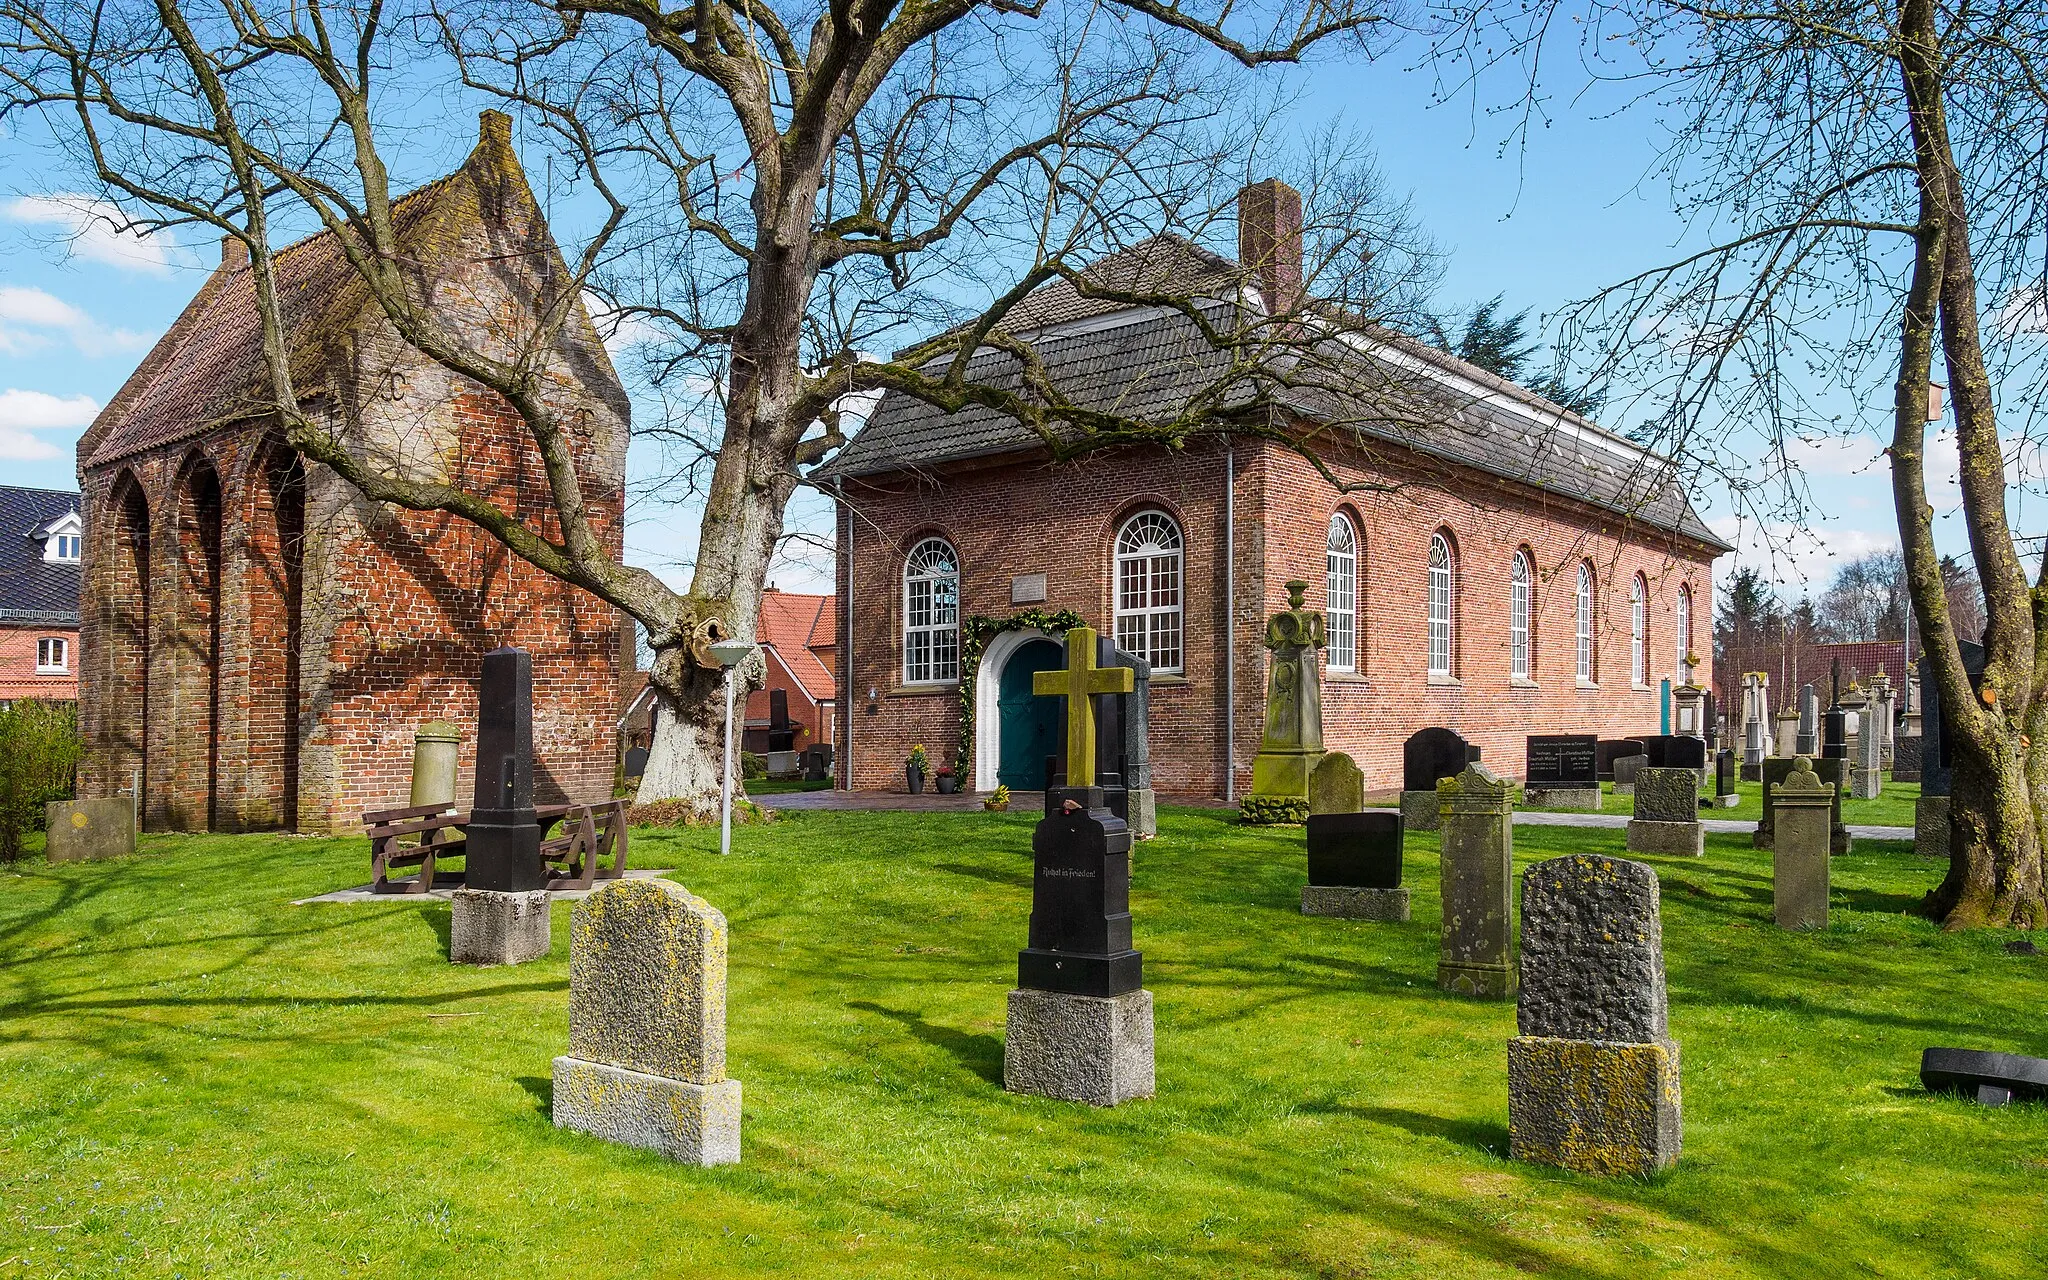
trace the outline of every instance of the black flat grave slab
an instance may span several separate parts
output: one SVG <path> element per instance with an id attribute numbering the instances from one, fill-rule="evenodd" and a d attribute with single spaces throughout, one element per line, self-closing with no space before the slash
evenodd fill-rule
<path id="1" fill-rule="evenodd" d="M 2048 1100 L 2048 1060 L 2013 1054 L 1953 1048 L 1924 1049 L 1920 1073 L 1923 1085 L 1931 1091 L 1958 1093 L 1986 1106 L 2000 1106 L 2023 1100 Z"/>
<path id="2" fill-rule="evenodd" d="M 1307 818 L 1308 875 L 1310 886 L 1392 889 L 1401 887 L 1403 824 L 1401 814 L 1375 812 L 1313 815 Z"/>

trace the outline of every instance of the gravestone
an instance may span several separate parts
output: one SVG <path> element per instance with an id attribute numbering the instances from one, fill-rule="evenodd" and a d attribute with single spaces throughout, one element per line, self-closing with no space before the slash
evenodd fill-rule
<path id="1" fill-rule="evenodd" d="M 1308 883 L 1302 892 L 1302 914 L 1405 923 L 1410 917 L 1410 891 L 1401 884 L 1404 829 L 1400 814 L 1383 812 L 1312 814 L 1307 821 Z"/>
<path id="2" fill-rule="evenodd" d="M 1641 770 L 1649 765 L 1648 755 L 1639 754 L 1616 758 L 1613 763 L 1613 789 L 1616 796 L 1632 796 Z"/>
<path id="3" fill-rule="evenodd" d="M 1951 843 L 1950 800 L 1953 773 L 1948 728 L 1944 721 L 1943 704 L 1930 657 L 1923 655 L 1920 662 L 1920 686 L 1922 693 L 1921 793 L 1915 805 L 1915 851 L 1922 856 L 1948 858 Z M 1969 642 L 1958 642 L 1964 669 L 1973 691 L 1980 688 L 1986 661 L 1983 646 Z"/>
<path id="4" fill-rule="evenodd" d="M 1900 736 L 1895 739 L 1891 775 L 1892 781 L 1902 783 L 1916 783 L 1922 780 L 1922 751 L 1924 739 L 1917 736 Z"/>
<path id="5" fill-rule="evenodd" d="M 624 754 L 623 765 L 624 776 L 629 779 L 643 777 L 649 754 L 647 747 L 634 746 L 627 749 Z"/>
<path id="6" fill-rule="evenodd" d="M 1792 754 L 1813 757 L 1820 753 L 1820 712 L 1818 696 L 1811 683 L 1801 686 L 1798 728 L 1795 737 L 1795 749 Z"/>
<path id="7" fill-rule="evenodd" d="M 1720 719 L 1715 696 L 1711 687 L 1704 691 L 1703 706 L 1704 735 L 1707 741 L 1709 752 L 1713 753 L 1720 749 L 1721 731 Z"/>
<path id="8" fill-rule="evenodd" d="M 1128 668 L 1133 674 L 1131 691 L 1095 695 L 1096 712 L 1103 729 L 1098 742 L 1098 773 L 1118 773 L 1126 796 L 1123 816 L 1137 839 L 1151 839 L 1157 836 L 1156 794 L 1153 787 L 1149 759 L 1149 715 L 1150 661 L 1117 648 L 1107 637 L 1098 638 L 1098 665 Z"/>
<path id="9" fill-rule="evenodd" d="M 788 708 L 788 695 L 785 689 L 770 689 L 770 717 L 767 732 L 767 753 L 793 752 L 797 726 L 790 716 Z"/>
<path id="10" fill-rule="evenodd" d="M 1768 674 L 1763 672 L 1749 672 L 1742 677 L 1743 754 L 1742 775 L 1745 780 L 1755 780 L 1760 777 L 1761 763 L 1768 753 L 1769 714 L 1768 697 Z"/>
<path id="11" fill-rule="evenodd" d="M 1704 855 L 1704 829 L 1698 818 L 1699 772 L 1693 768 L 1649 767 L 1640 770 L 1633 798 L 1633 815 L 1626 830 L 1626 847 L 1629 852 L 1694 857 Z"/>
<path id="12" fill-rule="evenodd" d="M 1870 713 L 1880 738 L 1880 768 L 1888 770 L 1894 768 L 1895 748 L 1895 693 L 1888 675 L 1881 672 L 1872 680 Z"/>
<path id="13" fill-rule="evenodd" d="M 1596 768 L 1598 781 L 1609 782 L 1614 781 L 1613 762 L 1619 758 L 1645 754 L 1644 744 L 1640 738 L 1626 738 L 1615 740 L 1599 740 L 1596 745 Z"/>
<path id="14" fill-rule="evenodd" d="M 1524 804 L 1534 807 L 1598 812 L 1602 804 L 1596 758 L 1597 738 L 1593 735 L 1532 735 L 1527 738 L 1524 786 Z"/>
<path id="15" fill-rule="evenodd" d="M 1809 757 L 1797 757 L 1790 772 L 1770 790 L 1774 829 L 1773 858 L 1774 911 L 1777 926 L 1787 929 L 1826 929 L 1828 922 L 1832 816 L 1836 789 L 1822 781 Z"/>
<path id="16" fill-rule="evenodd" d="M 1811 760 L 1811 765 L 1822 782 L 1834 787 L 1830 845 L 1833 855 L 1840 856 L 1849 852 L 1852 842 L 1842 818 L 1841 805 L 1847 791 L 1847 762 L 1821 758 Z M 1763 798 L 1762 814 L 1753 835 L 1753 847 L 1761 849 L 1774 848 L 1775 822 L 1772 800 L 1773 789 L 1789 775 L 1795 763 L 1794 759 L 1774 758 L 1767 761 L 1762 784 Z"/>
<path id="17" fill-rule="evenodd" d="M 1852 773 L 1851 795 L 1862 800 L 1876 799 L 1882 795 L 1884 783 L 1882 769 L 1883 733 L 1874 713 L 1864 712 L 1861 731 L 1858 735 L 1855 764 Z"/>
<path id="18" fill-rule="evenodd" d="M 1705 742 L 1701 739 L 1683 735 L 1651 735 L 1642 739 L 1649 767 L 1664 768 L 1689 768 L 1694 770 L 1701 784 L 1706 782 L 1707 756 Z"/>
<path id="19" fill-rule="evenodd" d="M 1513 1158 L 1597 1175 L 1647 1177 L 1677 1161 L 1682 1138 L 1679 1048 L 1669 1035 L 1657 877 L 1640 862 L 1576 854 L 1535 864 L 1524 874 L 1518 1034 L 1509 1047 L 1510 1154 Z"/>
<path id="20" fill-rule="evenodd" d="M 1324 751 L 1317 650 L 1325 646 L 1323 614 L 1305 607 L 1306 581 L 1287 582 L 1288 608 L 1269 617 L 1262 643 L 1272 654 L 1267 685 L 1264 733 L 1253 765 L 1252 799 L 1307 801 L 1309 774 Z"/>
<path id="21" fill-rule="evenodd" d="M 1406 830 L 1437 830 L 1439 825 L 1438 786 L 1443 779 L 1455 777 L 1470 763 L 1479 759 L 1479 748 L 1470 745 L 1461 735 L 1447 728 L 1432 727 L 1420 730 L 1406 739 L 1403 749 L 1403 785 L 1401 808 Z"/>
<path id="22" fill-rule="evenodd" d="M 133 798 L 83 799 L 47 802 L 46 807 L 46 860 L 51 863 L 97 860 L 133 854 L 136 850 L 135 809 Z"/>
<path id="23" fill-rule="evenodd" d="M 1848 736 L 1848 713 L 1838 708 L 1832 708 L 1823 715 L 1822 757 L 1827 759 L 1846 760 L 1848 756 L 1847 742 Z"/>
<path id="24" fill-rule="evenodd" d="M 454 892 L 450 936 L 450 962 L 485 965 L 517 964 L 546 955 L 551 943 L 546 871 L 541 855 L 542 832 L 535 815 L 532 797 L 532 670 L 530 653 L 518 648 L 498 648 L 484 655 L 479 686 L 479 717 L 474 797 L 466 838 L 464 886 Z"/>
<path id="25" fill-rule="evenodd" d="M 1438 783 L 1441 830 L 1440 880 L 1442 912 L 1437 983 L 1442 990 L 1481 999 L 1509 999 L 1515 992 L 1511 908 L 1512 788 L 1480 764 L 1471 762 L 1461 773 Z"/>
<path id="26" fill-rule="evenodd" d="M 1065 700 L 1070 783 L 1057 791 L 1058 810 L 1035 825 L 1033 899 L 1026 947 L 1018 956 L 1018 988 L 1009 992 L 1004 1051 L 1004 1087 L 1010 1091 L 1107 1106 L 1153 1094 L 1154 1082 L 1152 994 L 1142 988 L 1142 954 L 1133 949 L 1128 897 L 1132 831 L 1106 805 L 1102 787 L 1095 785 L 1094 692 L 1130 692 L 1133 678 L 1129 668 L 1095 668 L 1096 634 L 1080 626 L 1067 632 L 1068 670 L 1036 673 L 1038 693 L 1075 692 Z"/>
<path id="27" fill-rule="evenodd" d="M 1711 804 L 1716 808 L 1734 808 L 1741 801 L 1736 786 L 1736 770 L 1732 751 L 1724 750 L 1716 753 L 1714 793 Z"/>
<path id="28" fill-rule="evenodd" d="M 575 905 L 571 928 L 569 1053 L 553 1060 L 552 1118 L 556 1126 L 660 1153 L 681 1163 L 704 1166 L 739 1162 L 742 1086 L 725 1073 L 725 1018 L 728 929 L 724 915 L 682 886 L 664 879 L 615 880 Z"/>
<path id="29" fill-rule="evenodd" d="M 1316 765 L 1310 775 L 1308 800 L 1309 816 L 1359 813 L 1364 807 L 1363 773 L 1349 755 L 1341 752 L 1328 752 Z"/>
<path id="30" fill-rule="evenodd" d="M 803 781 L 828 781 L 832 778 L 833 748 L 828 744 L 814 744 L 801 753 Z"/>
<path id="31" fill-rule="evenodd" d="M 1794 754 L 1797 742 L 1799 717 L 1796 711 L 1789 708 L 1776 714 L 1775 732 L 1772 738 L 1772 748 L 1769 754 L 1788 757 Z"/>
<path id="32" fill-rule="evenodd" d="M 1099 789 L 1106 807 L 1122 822 L 1129 823 L 1129 793 L 1121 773 L 1122 748 L 1120 727 L 1114 735 L 1104 733 L 1098 718 L 1106 709 L 1120 716 L 1120 704 L 1101 695 L 1129 695 L 1137 687 L 1135 670 L 1101 662 L 1102 655 L 1109 652 L 1093 629 L 1076 626 L 1063 636 L 1065 667 L 1033 673 L 1034 695 L 1058 698 L 1066 727 L 1064 756 L 1048 758 L 1044 811 L 1049 818 L 1062 811 L 1061 791 L 1069 787 Z M 1071 765 L 1076 759 L 1085 762 L 1079 770 Z"/>
<path id="33" fill-rule="evenodd" d="M 1954 1093 L 1984 1106 L 2003 1106 L 2019 1100 L 2048 1101 L 2048 1059 L 1988 1051 L 1952 1048 L 1929 1048 L 1923 1051 L 1920 1075 L 1924 1087 L 1933 1092 Z"/>

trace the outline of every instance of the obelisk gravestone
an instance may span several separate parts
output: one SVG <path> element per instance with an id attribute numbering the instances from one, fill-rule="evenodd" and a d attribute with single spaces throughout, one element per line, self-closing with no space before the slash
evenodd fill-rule
<path id="1" fill-rule="evenodd" d="M 454 892 L 451 925 L 451 962 L 486 965 L 520 964 L 546 954 L 551 943 L 546 870 L 541 855 L 542 836 L 532 802 L 532 670 L 530 653 L 518 648 L 499 648 L 484 656 L 480 684 L 474 802 L 467 830 L 465 885 Z"/>

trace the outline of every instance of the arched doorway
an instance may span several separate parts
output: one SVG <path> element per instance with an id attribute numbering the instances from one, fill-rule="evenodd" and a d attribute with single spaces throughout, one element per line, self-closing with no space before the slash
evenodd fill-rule
<path id="1" fill-rule="evenodd" d="M 176 770 L 169 789 L 171 829 L 189 831 L 215 829 L 218 788 L 221 534 L 222 526 L 221 486 L 215 469 L 202 457 L 190 462 L 178 485 L 175 628 L 171 656 L 175 672 L 171 692 L 176 738 L 172 748 Z"/>
<path id="2" fill-rule="evenodd" d="M 998 748 L 997 782 L 1017 790 L 1042 791 L 1047 784 L 1045 758 L 1061 753 L 1061 699 L 1034 695 L 1032 678 L 1038 672 L 1063 666 L 1062 646 L 1046 638 L 1034 638 L 1012 651 L 1001 665 L 997 694 Z"/>
<path id="3" fill-rule="evenodd" d="M 109 795 L 135 790 L 138 812 L 149 818 L 148 783 L 150 612 L 150 516 L 146 497 L 132 473 L 122 473 L 110 495 L 109 546 L 104 558 L 108 568 L 97 642 L 104 648 L 103 683 L 97 691 L 97 732 L 105 746 L 110 775 L 103 780 Z"/>

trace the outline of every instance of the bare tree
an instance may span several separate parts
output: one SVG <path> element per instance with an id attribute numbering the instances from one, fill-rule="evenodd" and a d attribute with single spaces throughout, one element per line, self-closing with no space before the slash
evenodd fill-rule
<path id="1" fill-rule="evenodd" d="M 1826 642 L 1899 641 L 1905 637 L 1909 605 L 1904 558 L 1898 551 L 1883 551 L 1856 558 L 1840 566 L 1815 607 L 1821 632 Z"/>
<path id="2" fill-rule="evenodd" d="M 1565 338 L 1590 356 L 1603 380 L 1635 388 L 1658 408 L 1644 438 L 1725 481 L 1742 513 L 1804 527 L 1813 506 L 1797 471 L 1803 445 L 1845 430 L 1874 429 L 1887 438 L 1906 580 L 1956 753 L 1951 871 L 1926 905 L 1950 927 L 2048 924 L 2040 851 L 2048 798 L 2048 636 L 2033 612 L 2048 578 L 2029 584 L 2006 505 L 2010 462 L 2027 454 L 2042 378 L 2044 277 L 2038 239 L 2048 202 L 2039 174 L 2048 160 L 2048 10 L 2021 1 L 1835 0 L 1727 5 L 1680 0 L 1595 0 L 1583 13 L 1549 1 L 1515 9 L 1459 4 L 1437 47 L 1477 85 L 1488 73 L 1511 70 L 1517 124 L 1539 122 L 1548 102 L 1535 70 L 1577 57 L 1586 71 L 1661 113 L 1671 132 L 1660 163 L 1699 248 L 1620 282 L 1567 313 Z M 1944 358 L 1954 407 L 1961 514 L 1985 597 L 1987 665 L 1980 692 L 1966 678 L 1934 540 L 1929 477 L 1929 389 L 1936 353 Z M 2011 439 L 1999 427 L 2000 399 L 2020 428 Z"/>
<path id="3" fill-rule="evenodd" d="M 1380 314 L 1410 271 L 1404 216 L 1338 146 L 1302 148 L 1315 262 L 1299 290 L 1202 294 L 1172 273 L 1087 274 L 1086 262 L 1168 228 L 1199 241 L 1258 158 L 1279 153 L 1274 102 L 1249 73 L 1321 50 L 1361 52 L 1384 15 L 1373 0 L 1276 0 L 1257 6 L 1124 0 L 842 0 L 800 7 L 717 0 L 664 9 L 656 0 L 342 0 L 0 0 L 0 114 L 42 113 L 90 179 L 142 226 L 207 225 L 247 246 L 263 328 L 270 407 L 290 444 L 378 501 L 470 519 L 520 556 L 637 618 L 654 650 L 651 680 L 665 706 L 640 797 L 683 797 L 707 815 L 715 805 L 719 679 L 707 645 L 722 634 L 751 638 L 766 573 L 802 472 L 842 443 L 849 410 L 891 391 L 947 407 L 989 405 L 1026 422 L 1058 457 L 1139 441 L 1178 445 L 1228 415 L 1243 432 L 1286 430 L 1261 408 L 1278 388 L 1315 382 L 1318 351 Z M 404 342 L 513 406 L 538 453 L 553 500 L 544 520 L 527 520 L 454 482 L 421 480 L 301 411 L 270 249 L 280 226 L 328 230 Z M 588 232 L 524 333 L 482 335 L 449 325 L 414 284 L 394 206 L 392 170 L 420 122 L 395 105 L 457 81 L 508 106 L 572 178 Z M 545 396 L 558 335 L 593 295 L 611 315 L 659 334 L 647 371 L 676 409 L 657 429 L 676 449 L 678 479 L 701 485 L 702 525 L 688 592 L 611 558 L 592 526 L 571 437 Z M 1177 412 L 1141 422 L 1085 408 L 1054 387 L 1005 316 L 1033 290 L 1057 281 L 1086 296 L 1178 310 L 1214 358 L 1211 385 Z M 995 382 L 969 375 L 972 357 L 1001 351 L 1022 376 Z"/>

